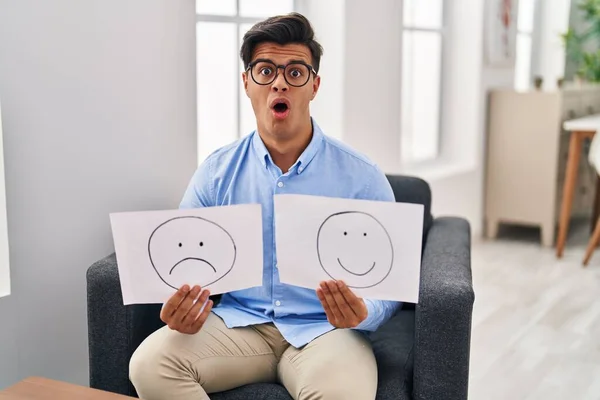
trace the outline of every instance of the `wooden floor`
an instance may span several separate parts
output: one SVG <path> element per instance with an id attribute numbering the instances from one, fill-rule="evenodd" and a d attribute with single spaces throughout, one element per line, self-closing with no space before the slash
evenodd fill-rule
<path id="1" fill-rule="evenodd" d="M 471 354 L 470 399 L 550 400 L 555 399 L 600 400 L 600 247 L 585 270 L 581 264 L 590 227 L 575 226 L 562 260 L 556 259 L 554 249 L 543 248 L 539 243 L 538 232 L 519 230 L 505 234 L 496 241 L 474 240 L 472 259 L 473 275 L 476 298 L 473 319 L 473 332 Z"/>

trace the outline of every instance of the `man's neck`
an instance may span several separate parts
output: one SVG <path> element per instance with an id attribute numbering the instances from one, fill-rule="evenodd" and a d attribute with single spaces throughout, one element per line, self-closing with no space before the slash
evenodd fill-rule
<path id="1" fill-rule="evenodd" d="M 274 163 L 280 168 L 283 173 L 286 173 L 297 160 L 309 144 L 312 138 L 312 123 L 310 122 L 299 134 L 288 140 L 279 140 L 267 135 L 263 135 L 259 133 Z"/>

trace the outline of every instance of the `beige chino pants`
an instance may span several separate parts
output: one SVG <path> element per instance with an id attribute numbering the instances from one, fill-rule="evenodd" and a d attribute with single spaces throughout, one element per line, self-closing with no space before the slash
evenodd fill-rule
<path id="1" fill-rule="evenodd" d="M 358 332 L 347 329 L 334 330 L 316 339 L 302 348 L 297 349 L 288 344 L 272 323 L 248 327 L 228 329 L 219 316 L 211 313 L 201 331 L 194 335 L 181 334 L 165 326 L 148 337 L 133 354 L 130 364 L 130 378 L 141 400 L 210 400 L 209 394 L 235 388 L 246 384 L 265 382 L 282 384 L 295 400 L 349 400 L 375 400 L 377 385 L 377 366 L 370 343 Z"/>

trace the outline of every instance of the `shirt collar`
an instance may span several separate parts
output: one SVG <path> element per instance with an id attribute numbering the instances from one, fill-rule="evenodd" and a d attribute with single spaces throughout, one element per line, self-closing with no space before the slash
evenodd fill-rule
<path id="1" fill-rule="evenodd" d="M 311 121 L 313 129 L 311 140 L 306 148 L 292 167 L 292 168 L 296 167 L 296 172 L 299 174 L 303 172 L 311 161 L 313 160 L 318 151 L 323 140 L 324 133 L 312 117 L 311 116 Z M 272 159 L 267 149 L 258 132 L 259 131 L 254 131 L 253 138 L 252 137 L 253 146 L 264 168 L 268 167 L 267 160 L 272 164 L 274 164 Z"/>

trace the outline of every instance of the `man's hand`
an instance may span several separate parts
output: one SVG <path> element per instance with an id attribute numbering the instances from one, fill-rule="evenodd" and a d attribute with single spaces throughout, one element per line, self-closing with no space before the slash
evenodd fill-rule
<path id="1" fill-rule="evenodd" d="M 368 310 L 366 305 L 363 299 L 358 297 L 341 281 L 328 281 L 326 282 L 321 282 L 320 287 L 316 289 L 317 295 L 323 306 L 329 322 L 336 328 L 354 328 L 367 318 Z"/>
<path id="2" fill-rule="evenodd" d="M 200 331 L 212 308 L 213 303 L 210 299 L 200 314 L 200 311 L 210 294 L 208 290 L 201 291 L 200 286 L 195 286 L 190 290 L 189 285 L 184 285 L 168 300 L 163 307 L 160 314 L 161 320 L 167 324 L 170 329 L 187 334 L 194 334 Z"/>

